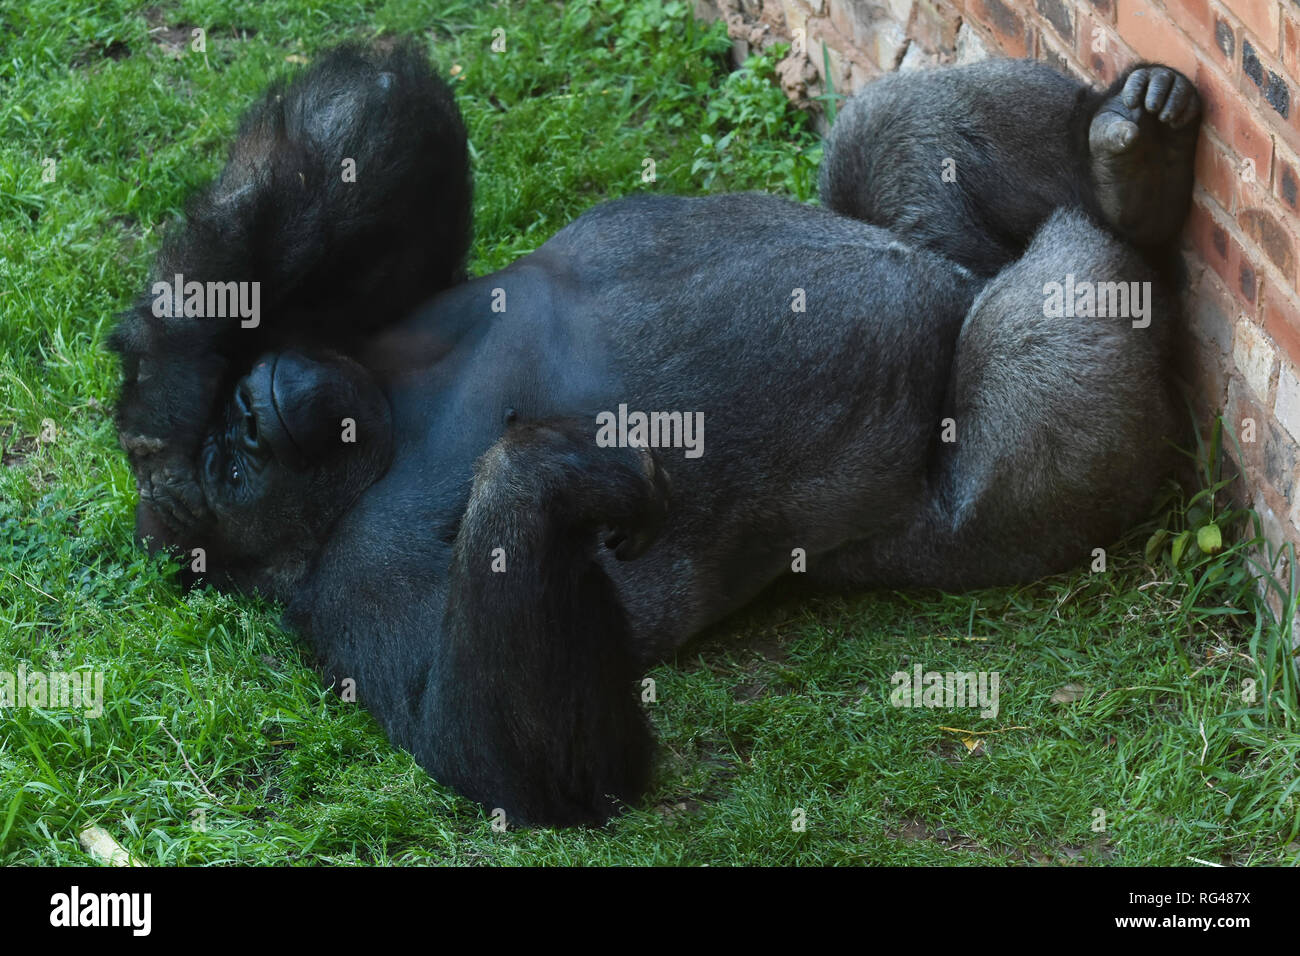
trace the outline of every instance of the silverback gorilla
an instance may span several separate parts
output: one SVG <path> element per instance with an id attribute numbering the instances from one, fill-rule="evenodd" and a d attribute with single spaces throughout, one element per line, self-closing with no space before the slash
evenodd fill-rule
<path id="1" fill-rule="evenodd" d="M 466 278 L 470 193 L 466 137 L 452 98 L 420 54 L 402 45 L 340 48 L 256 106 L 244 121 L 225 168 L 163 245 L 150 288 L 112 335 L 126 375 L 117 421 L 140 488 L 137 535 L 180 555 L 213 584 L 277 598 L 331 681 L 349 680 L 395 744 L 410 751 L 437 780 L 523 824 L 600 823 L 644 792 L 654 749 L 636 694 L 641 669 L 750 600 L 804 556 L 807 582 L 824 587 L 927 586 L 950 589 L 1019 582 L 1068 568 L 1145 516 L 1175 430 L 1166 354 L 1177 317 L 1168 279 L 1172 244 L 1187 212 L 1200 102 L 1188 80 L 1167 67 L 1141 65 L 1100 93 L 1033 62 L 1005 61 L 894 76 L 871 85 L 842 111 L 823 162 L 820 209 L 767 195 L 635 196 L 592 208 L 539 249 L 492 276 Z M 259 282 L 258 314 L 212 308 L 212 290 Z"/>

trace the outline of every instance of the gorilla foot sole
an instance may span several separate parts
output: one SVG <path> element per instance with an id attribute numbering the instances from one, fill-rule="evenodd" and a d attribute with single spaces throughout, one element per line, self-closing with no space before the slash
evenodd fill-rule
<path id="1" fill-rule="evenodd" d="M 1132 241 L 1148 247 L 1174 238 L 1185 219 L 1189 203 L 1195 150 L 1201 111 L 1200 97 L 1189 80 L 1179 72 L 1161 65 L 1135 68 L 1118 91 L 1104 101 L 1093 118 L 1089 130 L 1090 169 L 1095 183 L 1096 199 L 1108 224 Z"/>

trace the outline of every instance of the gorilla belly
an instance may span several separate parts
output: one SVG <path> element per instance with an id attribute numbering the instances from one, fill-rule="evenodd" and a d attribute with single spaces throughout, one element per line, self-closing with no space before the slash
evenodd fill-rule
<path id="1" fill-rule="evenodd" d="M 811 555 L 902 528 L 911 520 L 939 424 L 956 336 L 976 287 L 967 274 L 944 259 L 898 242 L 882 230 L 770 197 L 743 195 L 691 199 L 641 197 L 594 209 L 510 269 L 453 289 L 390 335 L 404 341 L 396 352 L 429 356 L 428 363 L 397 374 L 389 388 L 399 445 L 391 473 L 367 493 L 381 500 L 421 475 L 438 528 L 412 521 L 410 534 L 453 534 L 469 494 L 474 462 L 502 435 L 508 418 L 586 420 L 593 438 L 653 445 L 674 489 L 668 524 L 648 553 L 630 564 L 598 556 L 623 598 L 646 653 L 658 654 L 745 602 L 790 565 L 795 548 Z M 722 235 L 735 265 L 717 260 Z M 639 433 L 628 420 L 649 422 Z"/>

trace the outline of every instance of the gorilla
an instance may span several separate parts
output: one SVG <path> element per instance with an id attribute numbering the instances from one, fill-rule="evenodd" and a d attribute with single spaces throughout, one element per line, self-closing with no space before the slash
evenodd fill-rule
<path id="1" fill-rule="evenodd" d="M 1100 92 L 1034 62 L 1000 61 L 882 78 L 846 105 L 831 134 L 821 176 L 821 208 L 766 195 L 632 196 L 590 209 L 534 252 L 490 276 L 466 277 L 471 185 L 465 132 L 449 92 L 410 45 L 335 49 L 289 85 L 276 86 L 243 121 L 225 167 L 160 249 L 150 287 L 112 334 L 125 374 L 117 425 L 138 482 L 137 535 L 216 586 L 275 598 L 329 680 L 352 685 L 387 733 L 438 781 L 524 825 L 601 824 L 647 787 L 654 745 L 636 693 L 641 671 L 790 573 L 815 587 L 973 587 L 1019 583 L 1070 567 L 1142 519 L 1168 466 L 1167 439 L 1176 434 L 1168 355 L 1177 315 L 1171 284 L 1172 245 L 1188 210 L 1200 100 L 1187 78 L 1164 66 L 1141 64 Z M 258 282 L 257 315 L 212 306 L 211 289 Z"/>

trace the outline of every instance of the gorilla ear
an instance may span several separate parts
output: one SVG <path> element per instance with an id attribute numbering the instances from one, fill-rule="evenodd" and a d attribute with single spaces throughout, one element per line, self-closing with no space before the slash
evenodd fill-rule
<path id="1" fill-rule="evenodd" d="M 273 428 L 269 438 L 277 458 L 289 467 L 300 470 L 334 463 L 341 455 L 355 452 L 384 453 L 391 447 L 391 412 L 387 401 L 371 375 L 358 363 L 339 355 L 309 356 L 293 349 L 257 361 L 249 379 L 251 392 L 263 402 L 269 395 L 272 414 L 263 416 Z"/>

